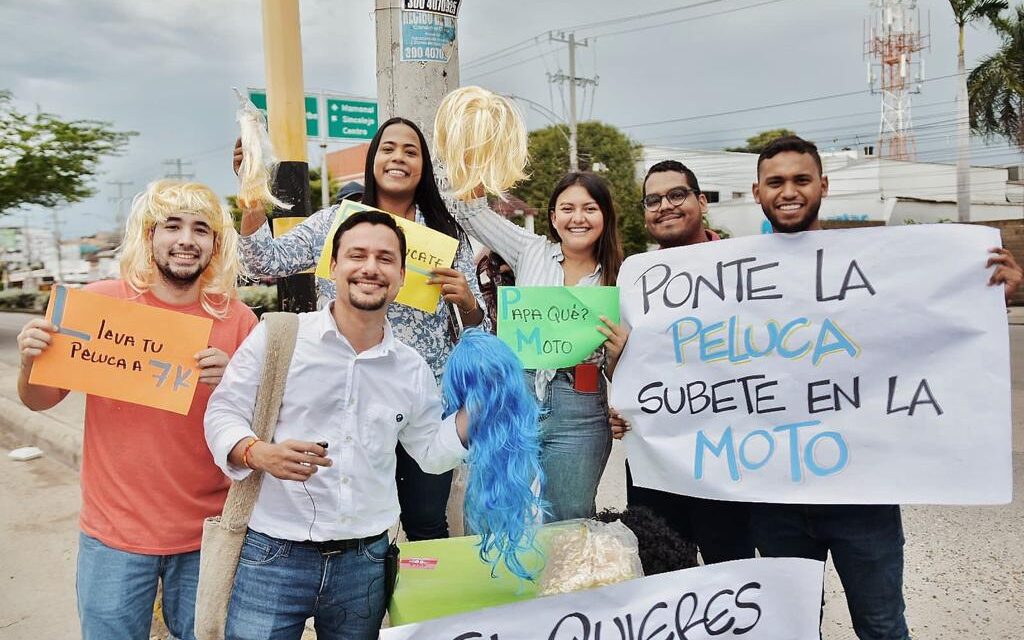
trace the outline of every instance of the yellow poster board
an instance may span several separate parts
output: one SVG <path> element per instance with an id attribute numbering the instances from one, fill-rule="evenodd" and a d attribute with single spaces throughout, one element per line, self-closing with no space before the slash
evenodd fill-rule
<path id="1" fill-rule="evenodd" d="M 405 283 L 397 295 L 396 302 L 430 313 L 436 313 L 441 291 L 440 285 L 426 284 L 434 268 L 452 266 L 458 246 L 458 241 L 449 236 L 412 221 L 391 214 L 405 234 L 407 246 Z M 354 213 L 361 211 L 381 211 L 372 207 L 346 200 L 339 207 L 334 221 L 327 235 L 316 269 L 316 276 L 331 280 L 332 239 L 341 223 Z"/>
<path id="2" fill-rule="evenodd" d="M 46 316 L 58 329 L 49 348 L 35 360 L 30 377 L 30 383 L 82 392 L 188 415 L 200 374 L 193 356 L 207 347 L 213 323 L 211 319 L 149 306 L 58 285 L 52 292 Z"/>

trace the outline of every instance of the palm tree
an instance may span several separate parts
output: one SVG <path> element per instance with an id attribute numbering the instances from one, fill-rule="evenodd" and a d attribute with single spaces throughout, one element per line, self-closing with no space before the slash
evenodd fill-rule
<path id="1" fill-rule="evenodd" d="M 968 222 L 970 217 L 969 115 L 967 80 L 964 46 L 966 25 L 984 18 L 991 21 L 997 18 L 999 12 L 1007 8 L 1008 4 L 1006 0 L 949 0 L 958 30 L 958 78 L 957 107 L 957 143 L 958 149 L 957 172 L 957 188 L 958 222 Z"/>
<path id="2" fill-rule="evenodd" d="M 1015 7 L 1008 18 L 999 17 L 992 23 L 1002 40 L 1002 46 L 993 54 L 983 59 L 972 71 L 968 80 L 970 103 L 970 121 L 973 131 L 986 136 L 999 136 L 1005 138 L 1024 152 L 1024 5 Z"/>

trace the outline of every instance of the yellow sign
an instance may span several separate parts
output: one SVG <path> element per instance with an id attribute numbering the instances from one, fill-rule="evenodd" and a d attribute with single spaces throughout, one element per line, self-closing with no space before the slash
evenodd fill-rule
<path id="1" fill-rule="evenodd" d="M 395 218 L 398 225 L 404 232 L 407 242 L 405 283 L 397 295 L 396 302 L 430 313 L 436 312 L 440 296 L 440 286 L 426 284 L 433 270 L 439 267 L 452 267 L 459 241 L 447 235 L 390 213 Z M 332 279 L 330 267 L 333 237 L 342 222 L 355 212 L 380 210 L 355 202 L 345 201 L 339 207 L 334 221 L 326 238 L 316 270 L 316 275 L 326 279 Z"/>
<path id="2" fill-rule="evenodd" d="M 34 361 L 30 378 L 31 383 L 83 392 L 188 415 L 200 373 L 193 356 L 207 347 L 213 323 L 210 319 L 149 306 L 58 285 L 53 289 L 46 316 L 58 329 L 49 348 Z"/>

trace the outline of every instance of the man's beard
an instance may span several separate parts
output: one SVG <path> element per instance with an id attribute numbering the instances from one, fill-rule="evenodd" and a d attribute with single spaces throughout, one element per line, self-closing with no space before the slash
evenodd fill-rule
<path id="1" fill-rule="evenodd" d="M 357 293 L 350 281 L 349 297 L 349 301 L 352 307 L 360 310 L 369 311 L 376 311 L 384 307 L 388 304 L 386 286 L 384 282 L 376 282 L 385 286 L 385 291 L 381 293 L 379 298 L 357 297 Z"/>
<path id="2" fill-rule="evenodd" d="M 810 206 L 806 215 L 794 223 L 784 224 L 780 223 L 776 216 L 763 207 L 763 212 L 771 224 L 774 233 L 796 233 L 808 230 L 818 219 L 821 202 L 820 200 L 815 204 Z"/>
<path id="3" fill-rule="evenodd" d="M 376 311 L 386 306 L 387 304 L 387 298 L 386 294 L 381 296 L 379 299 L 370 299 L 372 300 L 358 299 L 351 291 L 349 294 L 349 299 L 351 306 L 357 309 L 367 311 Z"/>
<path id="4" fill-rule="evenodd" d="M 162 275 L 165 281 L 171 286 L 180 289 L 188 289 L 199 279 L 205 270 L 209 263 L 203 264 L 197 264 L 195 268 L 191 271 L 183 273 L 175 273 L 169 265 L 157 262 L 156 266 Z"/>

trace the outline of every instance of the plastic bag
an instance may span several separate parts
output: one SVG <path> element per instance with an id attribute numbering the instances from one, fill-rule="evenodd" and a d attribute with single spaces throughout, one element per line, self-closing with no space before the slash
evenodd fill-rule
<path id="1" fill-rule="evenodd" d="M 605 523 L 587 519 L 570 521 L 546 528 L 544 545 L 547 550 L 547 562 L 541 577 L 539 596 L 573 592 L 617 583 L 627 580 L 643 577 L 643 570 L 639 555 L 638 542 L 633 532 L 620 521 Z"/>
<path id="2" fill-rule="evenodd" d="M 270 185 L 276 163 L 264 115 L 252 102 L 236 89 L 234 90 L 239 100 L 239 107 L 236 113 L 236 119 L 239 123 L 243 158 L 238 172 L 239 186 L 237 197 L 238 205 L 243 208 L 271 205 L 276 208 L 289 210 L 292 206 L 275 197 L 271 192 Z"/>

